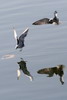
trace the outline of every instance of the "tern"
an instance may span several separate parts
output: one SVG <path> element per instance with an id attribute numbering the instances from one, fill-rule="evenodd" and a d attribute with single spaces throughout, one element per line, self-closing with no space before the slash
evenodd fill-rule
<path id="1" fill-rule="evenodd" d="M 18 49 L 18 48 L 21 49 L 22 52 L 22 48 L 24 47 L 24 40 L 28 33 L 29 29 L 30 28 L 26 28 L 23 32 L 19 37 L 17 35 L 15 27 L 14 29 L 13 27 L 14 37 L 16 41 L 16 45 L 15 48 Z"/>

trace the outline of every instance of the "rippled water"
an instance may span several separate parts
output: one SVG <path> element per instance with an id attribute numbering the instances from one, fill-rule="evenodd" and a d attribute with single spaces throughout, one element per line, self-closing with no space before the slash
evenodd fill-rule
<path id="1" fill-rule="evenodd" d="M 64 69 L 64 78 L 65 82 L 64 85 L 61 84 L 59 80 L 59 76 L 55 76 L 51 78 L 46 77 L 46 75 L 41 75 L 37 74 L 37 70 L 48 67 L 54 67 L 60 64 L 67 66 L 67 22 L 67 10 L 66 12 L 67 6 L 67 1 L 65 0 L 62 1 L 60 0 L 18 0 L 4 0 L 0 1 L 0 99 L 3 100 L 27 100 L 66 100 L 67 96 L 67 91 L 66 87 L 67 81 L 66 77 L 67 75 L 66 70 L 67 72 L 67 68 Z M 29 31 L 28 35 L 25 39 L 25 46 L 21 53 L 19 50 L 15 50 L 15 41 L 13 35 L 13 27 L 15 27 L 17 31 L 18 36 L 20 36 L 20 35 L 25 28 L 29 27 L 30 30 Z M 58 25 L 49 25 L 33 26 L 32 23 L 37 20 L 42 18 L 46 17 L 50 18 L 53 17 L 53 12 L 57 9 L 59 18 L 62 24 Z M 17 80 L 17 70 L 19 67 L 18 63 L 16 63 L 21 61 L 21 57 L 25 62 L 26 60 L 26 66 L 28 70 L 33 77 L 33 81 L 31 82 L 27 76 L 22 72 L 19 80 Z"/>

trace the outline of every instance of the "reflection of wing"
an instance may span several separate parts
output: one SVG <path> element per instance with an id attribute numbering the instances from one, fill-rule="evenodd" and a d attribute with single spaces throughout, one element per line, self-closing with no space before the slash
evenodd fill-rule
<path id="1" fill-rule="evenodd" d="M 18 63 L 20 68 L 18 69 L 21 70 L 22 70 L 25 75 L 30 78 L 31 82 L 33 78 L 32 76 L 28 70 L 26 66 L 26 62 L 25 61 L 21 61 L 19 62 Z"/>
<path id="2" fill-rule="evenodd" d="M 37 25 L 48 24 L 49 23 L 49 19 L 48 18 L 44 18 L 42 19 L 37 21 L 33 23 L 33 25 Z"/>
<path id="3" fill-rule="evenodd" d="M 19 38 L 19 42 L 20 40 L 23 41 L 25 37 L 26 37 L 29 30 L 29 28 L 25 29 L 25 30 L 21 35 Z"/>
<path id="4" fill-rule="evenodd" d="M 17 79 L 19 80 L 21 73 L 19 69 L 17 71 Z"/>

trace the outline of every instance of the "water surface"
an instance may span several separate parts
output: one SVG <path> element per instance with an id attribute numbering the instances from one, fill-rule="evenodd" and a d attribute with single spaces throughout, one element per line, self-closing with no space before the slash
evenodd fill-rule
<path id="1" fill-rule="evenodd" d="M 27 100 L 66 100 L 67 96 L 67 88 L 66 90 L 67 77 L 66 79 L 67 73 L 66 74 L 67 69 L 65 67 L 64 72 L 64 78 L 65 82 L 62 86 L 57 75 L 51 78 L 47 78 L 46 75 L 41 75 L 37 74 L 37 70 L 44 68 L 54 67 L 55 66 L 61 64 L 67 66 L 67 22 L 67 10 L 66 12 L 67 6 L 67 1 L 65 0 L 64 1 L 58 0 L 34 0 L 3 0 L 1 1 L 0 2 L 0 99 L 3 100 Z M 15 41 L 13 35 L 13 27 L 15 27 L 17 31 L 18 37 L 23 32 L 25 28 L 29 27 L 29 33 L 27 37 L 25 39 L 25 46 L 21 53 L 19 50 L 15 50 Z M 51 18 L 53 17 L 53 13 L 56 9 L 58 12 L 58 16 L 62 24 L 58 25 L 47 25 L 37 26 L 33 26 L 32 23 L 37 20 L 46 17 Z M 33 76 L 34 80 L 31 82 L 28 77 L 27 77 L 22 73 L 20 78 L 21 79 L 17 80 L 17 70 L 19 67 L 20 66 L 16 63 L 21 61 L 21 58 L 23 58 L 25 62 L 26 60 L 26 65 L 32 76 Z M 13 55 L 13 57 L 10 56 Z"/>

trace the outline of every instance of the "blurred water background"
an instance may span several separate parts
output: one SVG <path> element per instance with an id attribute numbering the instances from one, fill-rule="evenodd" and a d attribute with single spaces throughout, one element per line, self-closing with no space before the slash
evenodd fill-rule
<path id="1" fill-rule="evenodd" d="M 67 96 L 67 88 L 66 90 L 67 84 L 67 78 L 66 80 L 67 72 L 66 74 L 67 70 L 65 67 L 64 72 L 64 78 L 65 82 L 64 85 L 61 84 L 59 80 L 59 76 L 55 76 L 51 78 L 46 77 L 46 75 L 41 75 L 37 74 L 37 70 L 47 67 L 53 67 L 60 64 L 67 66 L 67 22 L 67 1 L 65 0 L 0 0 L 0 99 L 3 100 L 54 100 L 66 100 Z M 23 32 L 25 28 L 29 27 L 29 32 L 26 38 L 25 39 L 25 46 L 21 53 L 19 50 L 15 50 L 15 42 L 13 34 L 13 27 L 15 27 L 17 31 L 18 37 Z M 55 10 L 57 10 L 59 19 L 60 19 L 61 23 L 60 25 L 49 25 L 33 26 L 32 23 L 37 20 L 45 17 L 52 18 Z M 30 81 L 28 77 L 27 77 L 22 73 L 20 78 L 21 79 L 17 80 L 17 72 L 16 72 L 19 67 L 20 66 L 16 63 L 21 61 L 21 59 L 22 57 L 25 62 L 26 60 L 26 65 L 29 71 L 33 77 L 34 78 L 32 82 Z"/>

